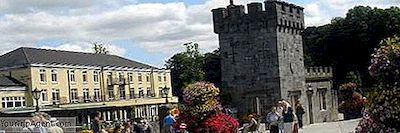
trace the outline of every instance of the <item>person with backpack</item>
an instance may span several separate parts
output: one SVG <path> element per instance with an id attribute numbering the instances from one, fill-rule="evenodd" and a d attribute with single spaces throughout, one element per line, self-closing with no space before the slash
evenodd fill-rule
<path id="1" fill-rule="evenodd" d="M 279 121 L 280 117 L 278 111 L 277 113 L 277 108 L 278 107 L 274 106 L 271 108 L 271 112 L 268 113 L 266 119 L 268 120 L 265 120 L 269 123 L 270 129 L 270 133 L 279 133 Z"/>

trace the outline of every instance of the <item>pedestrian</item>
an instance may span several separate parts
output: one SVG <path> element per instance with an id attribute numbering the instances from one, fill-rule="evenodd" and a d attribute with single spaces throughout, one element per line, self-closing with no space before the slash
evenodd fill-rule
<path id="1" fill-rule="evenodd" d="M 303 107 L 299 100 L 296 100 L 296 105 L 295 103 L 296 110 L 296 114 L 295 112 L 298 122 L 299 128 L 302 128 L 303 126 L 303 114 L 305 114 L 304 108 Z"/>
<path id="2" fill-rule="evenodd" d="M 103 122 L 102 117 L 101 119 L 101 114 L 100 112 L 96 112 L 92 126 L 93 130 L 94 133 L 100 133 L 101 131 L 101 126 Z"/>
<path id="3" fill-rule="evenodd" d="M 270 128 L 268 129 L 270 129 L 270 133 L 279 133 L 279 121 L 280 117 L 277 111 L 277 106 L 273 106 L 271 109 L 271 112 L 268 113 L 266 118 L 268 123 L 269 123 Z"/>
<path id="4" fill-rule="evenodd" d="M 258 127 L 258 123 L 253 114 L 251 114 L 248 116 L 249 122 L 247 125 L 243 127 L 243 133 L 245 133 L 257 131 Z"/>
<path id="5" fill-rule="evenodd" d="M 45 128 L 43 124 L 48 122 L 46 121 L 48 120 L 44 119 L 45 118 L 41 115 L 43 114 L 35 114 L 32 119 L 34 125 L 33 132 L 44 133 L 48 133 L 46 128 Z"/>
<path id="6" fill-rule="evenodd" d="M 284 129 L 284 133 L 292 133 L 293 118 L 294 116 L 292 106 L 286 101 L 282 99 L 282 100 L 279 101 L 283 104 L 281 104 L 283 108 L 283 119 L 284 125 L 283 123 Z"/>
<path id="7" fill-rule="evenodd" d="M 165 117 L 164 116 L 163 123 L 164 123 L 163 128 L 163 132 L 166 133 L 172 133 L 174 132 L 173 125 L 174 125 L 176 121 L 173 115 L 172 116 L 172 112 L 168 112 L 170 113 Z"/>
<path id="8" fill-rule="evenodd" d="M 151 133 L 152 129 L 152 126 L 148 123 L 146 119 L 145 119 L 141 121 L 142 123 L 143 129 L 145 133 Z"/>
<path id="9" fill-rule="evenodd" d="M 144 133 L 144 132 L 139 123 L 135 122 L 133 122 L 133 125 L 135 133 Z"/>
<path id="10" fill-rule="evenodd" d="M 33 132 L 34 126 L 34 125 L 31 120 L 27 119 L 26 118 L 24 128 L 22 130 L 24 131 L 21 131 L 25 133 L 29 133 Z"/>
<path id="11" fill-rule="evenodd" d="M 53 118 L 55 117 L 51 118 L 50 119 L 50 127 L 48 128 L 48 132 L 51 133 L 63 133 L 63 129 L 59 127 L 58 127 L 57 123 L 60 122 L 56 119 L 58 118 Z"/>
<path id="12" fill-rule="evenodd" d="M 190 133 L 186 130 L 187 126 L 185 123 L 181 123 L 179 127 L 179 130 L 176 130 L 176 133 Z"/>
<path id="13" fill-rule="evenodd" d="M 277 106 L 277 112 L 279 116 L 278 125 L 279 131 L 280 133 L 284 133 L 284 127 L 283 114 L 284 110 L 283 103 L 279 101 L 278 102 L 276 106 Z"/>
<path id="14" fill-rule="evenodd" d="M 131 121 L 126 121 L 125 123 L 124 121 L 122 133 L 132 133 L 133 131 L 132 130 L 132 126 L 130 122 Z"/>
<path id="15" fill-rule="evenodd" d="M 293 115 L 293 120 L 292 129 L 292 133 L 298 133 L 299 126 L 298 123 L 298 119 L 296 115 L 294 113 Z"/>

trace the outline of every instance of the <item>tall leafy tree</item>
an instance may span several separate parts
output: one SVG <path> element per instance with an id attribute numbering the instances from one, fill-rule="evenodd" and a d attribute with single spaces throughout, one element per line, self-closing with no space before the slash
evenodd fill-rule
<path id="1" fill-rule="evenodd" d="M 336 18 L 332 20 L 330 24 L 317 27 L 308 27 L 303 33 L 304 42 L 305 62 L 307 66 L 333 66 L 335 73 L 335 86 L 346 82 L 347 73 L 352 72 L 350 71 L 358 72 L 362 82 L 361 81 L 363 87 L 369 87 L 373 85 L 374 81 L 369 74 L 368 70 L 368 66 L 370 62 L 370 58 L 369 54 L 372 53 L 382 39 L 395 35 L 400 33 L 400 9 L 396 7 L 385 9 L 374 8 L 362 6 L 358 6 L 350 9 L 344 18 Z"/>
<path id="2" fill-rule="evenodd" d="M 166 62 L 166 67 L 171 70 L 172 83 L 174 90 L 173 90 L 175 94 L 176 95 L 180 97 L 182 94 L 182 88 L 183 88 L 187 85 L 193 83 L 197 81 L 201 81 L 205 78 L 205 74 L 203 70 L 204 60 L 204 55 L 200 54 L 197 43 L 190 42 L 188 43 L 182 44 L 186 47 L 186 51 L 181 52 L 174 55 Z"/>
<path id="3" fill-rule="evenodd" d="M 217 87 L 221 87 L 221 66 L 220 61 L 221 61 L 219 49 L 218 49 L 214 51 L 209 53 L 205 53 L 204 55 L 205 63 L 203 67 L 203 71 L 205 72 L 205 81 L 208 81 L 214 83 Z"/>

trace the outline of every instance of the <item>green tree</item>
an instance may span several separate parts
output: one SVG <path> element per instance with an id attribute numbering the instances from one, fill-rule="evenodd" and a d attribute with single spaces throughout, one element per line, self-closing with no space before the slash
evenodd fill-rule
<path id="1" fill-rule="evenodd" d="M 346 77 L 349 72 L 353 71 L 359 73 L 359 76 L 362 82 L 361 87 L 372 87 L 376 81 L 369 75 L 368 66 L 370 62 L 370 53 L 372 53 L 382 39 L 398 34 L 400 34 L 400 8 L 395 7 L 384 9 L 374 8 L 362 6 L 358 6 L 350 9 L 344 18 L 336 18 L 332 20 L 330 24 L 316 27 L 309 27 L 303 32 L 303 36 L 305 57 L 305 62 L 306 66 L 333 66 L 335 73 L 334 81 L 336 87 L 341 84 L 346 82 Z"/>
<path id="2" fill-rule="evenodd" d="M 205 63 L 203 67 L 203 71 L 205 72 L 205 78 L 204 80 L 215 84 L 217 87 L 221 87 L 221 67 L 220 60 L 221 62 L 220 55 L 219 49 L 218 49 L 214 51 L 209 53 L 204 54 Z"/>
<path id="3" fill-rule="evenodd" d="M 361 84 L 361 80 L 358 72 L 351 71 L 347 73 L 346 77 L 345 82 L 350 83 L 348 82 L 354 83 L 358 86 L 362 85 Z"/>
<path id="4" fill-rule="evenodd" d="M 182 44 L 186 47 L 186 51 L 181 52 L 174 55 L 166 62 L 166 67 L 171 70 L 172 85 L 173 85 L 175 95 L 178 95 L 180 98 L 182 94 L 182 88 L 183 88 L 187 85 L 193 83 L 197 81 L 201 81 L 205 78 L 205 74 L 203 70 L 204 62 L 204 55 L 200 54 L 197 43 L 190 42 L 188 43 Z"/>
<path id="5" fill-rule="evenodd" d="M 105 44 L 103 43 L 97 42 L 93 42 L 92 45 L 93 45 L 93 49 L 94 53 L 99 54 L 109 54 L 109 52 L 105 46 Z"/>

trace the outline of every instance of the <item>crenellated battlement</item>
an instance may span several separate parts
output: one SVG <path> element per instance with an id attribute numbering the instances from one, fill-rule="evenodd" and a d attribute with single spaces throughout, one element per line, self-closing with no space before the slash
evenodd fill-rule
<path id="1" fill-rule="evenodd" d="M 219 8 L 211 10 L 213 14 L 214 32 L 218 34 L 223 33 L 248 33 L 256 31 L 277 32 L 284 32 L 294 34 L 299 34 L 304 28 L 304 8 L 299 6 L 282 1 L 272 0 L 268 0 L 264 2 L 265 9 L 263 9 L 263 3 L 254 2 L 247 4 L 247 13 L 244 5 L 234 5 L 233 3 L 225 8 Z"/>
<path id="2" fill-rule="evenodd" d="M 333 76 L 333 72 L 331 67 L 310 67 L 306 69 L 306 78 L 307 80 L 320 79 L 331 79 Z"/>

